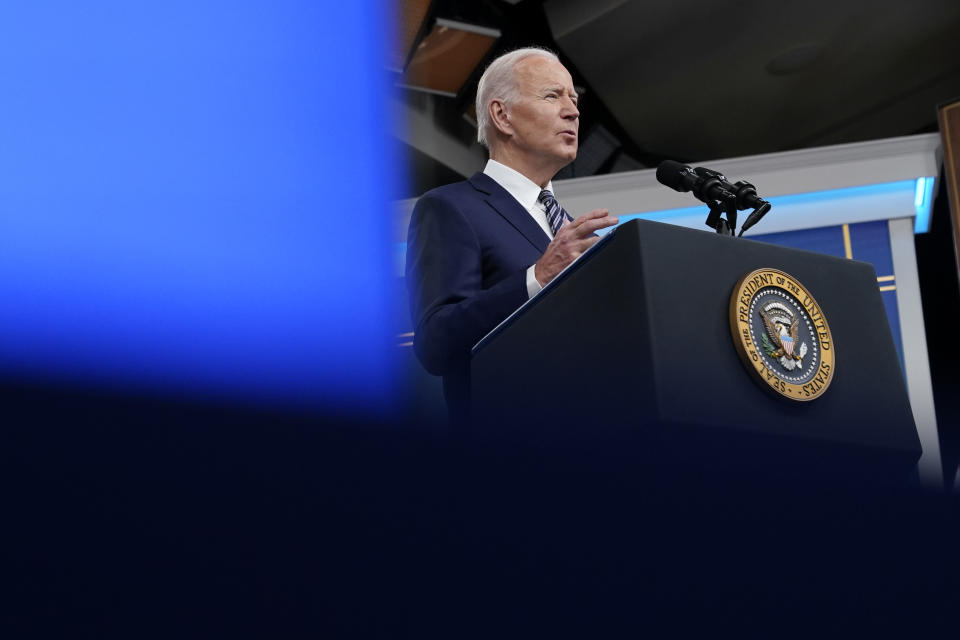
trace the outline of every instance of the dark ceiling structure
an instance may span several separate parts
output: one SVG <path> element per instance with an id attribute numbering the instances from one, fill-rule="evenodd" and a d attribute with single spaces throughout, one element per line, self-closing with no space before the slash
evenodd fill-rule
<path id="1" fill-rule="evenodd" d="M 491 58 L 515 47 L 538 45 L 557 51 L 581 92 L 581 150 L 577 161 L 557 177 L 577 177 L 649 167 L 666 158 L 692 162 L 900 136 L 936 130 L 936 105 L 960 97 L 960 4 L 954 0 L 921 0 L 910 4 L 889 0 L 812 0 L 798 4 L 763 0 L 694 0 L 678 3 L 637 0 L 491 0 L 473 1 L 433 0 L 419 28 L 420 39 L 441 19 L 498 31 L 499 38 L 456 95 L 427 95 L 405 88 L 400 100 L 410 112 L 428 114 L 435 131 L 420 129 L 406 134 L 411 176 L 410 197 L 467 173 L 468 162 L 453 163 L 441 152 L 456 141 L 482 163 L 483 151 L 476 147 L 471 108 L 480 74 Z M 423 144 L 419 137 L 442 134 L 444 144 Z"/>

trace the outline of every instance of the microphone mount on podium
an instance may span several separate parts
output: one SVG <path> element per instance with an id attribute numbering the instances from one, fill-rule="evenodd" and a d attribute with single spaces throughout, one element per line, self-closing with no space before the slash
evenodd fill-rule
<path id="1" fill-rule="evenodd" d="M 735 235 L 738 211 L 753 209 L 741 228 L 738 238 L 746 230 L 758 222 L 771 208 L 770 203 L 759 197 L 754 186 L 743 180 L 731 185 L 723 174 L 703 167 L 692 168 L 671 160 L 666 160 L 660 164 L 657 170 L 657 180 L 663 184 L 680 192 L 691 191 L 695 197 L 708 205 L 709 210 L 706 225 L 722 235 Z"/>

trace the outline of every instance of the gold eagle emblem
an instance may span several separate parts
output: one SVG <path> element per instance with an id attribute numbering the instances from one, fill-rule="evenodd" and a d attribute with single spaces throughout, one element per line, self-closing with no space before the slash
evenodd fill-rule
<path id="1" fill-rule="evenodd" d="M 789 308 L 779 303 L 771 303 L 759 312 L 764 324 L 769 340 L 763 339 L 766 354 L 779 361 L 786 369 L 791 371 L 796 368 L 802 368 L 803 364 L 802 360 L 808 350 L 805 342 L 798 345 L 799 339 L 799 320 Z"/>

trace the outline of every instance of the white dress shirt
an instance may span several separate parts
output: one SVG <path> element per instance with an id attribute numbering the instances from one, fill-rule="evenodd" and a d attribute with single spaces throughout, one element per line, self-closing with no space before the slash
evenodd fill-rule
<path id="1" fill-rule="evenodd" d="M 533 218 L 552 241 L 554 235 L 548 224 L 545 207 L 538 200 L 541 191 L 541 187 L 520 173 L 509 167 L 494 160 L 489 159 L 482 173 L 489 176 L 515 198 L 518 202 Z M 526 282 L 528 297 L 533 298 L 542 288 L 534 274 L 534 264 L 527 269 Z M 544 189 L 552 191 L 552 180 Z"/>

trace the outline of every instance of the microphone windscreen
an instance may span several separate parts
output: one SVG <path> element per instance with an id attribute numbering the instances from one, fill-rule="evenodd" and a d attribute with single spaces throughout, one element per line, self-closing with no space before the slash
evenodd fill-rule
<path id="1" fill-rule="evenodd" d="M 682 183 L 681 174 L 686 167 L 681 163 L 671 160 L 665 160 L 658 166 L 656 174 L 657 180 L 662 184 L 678 191 L 687 191 L 690 189 Z"/>

